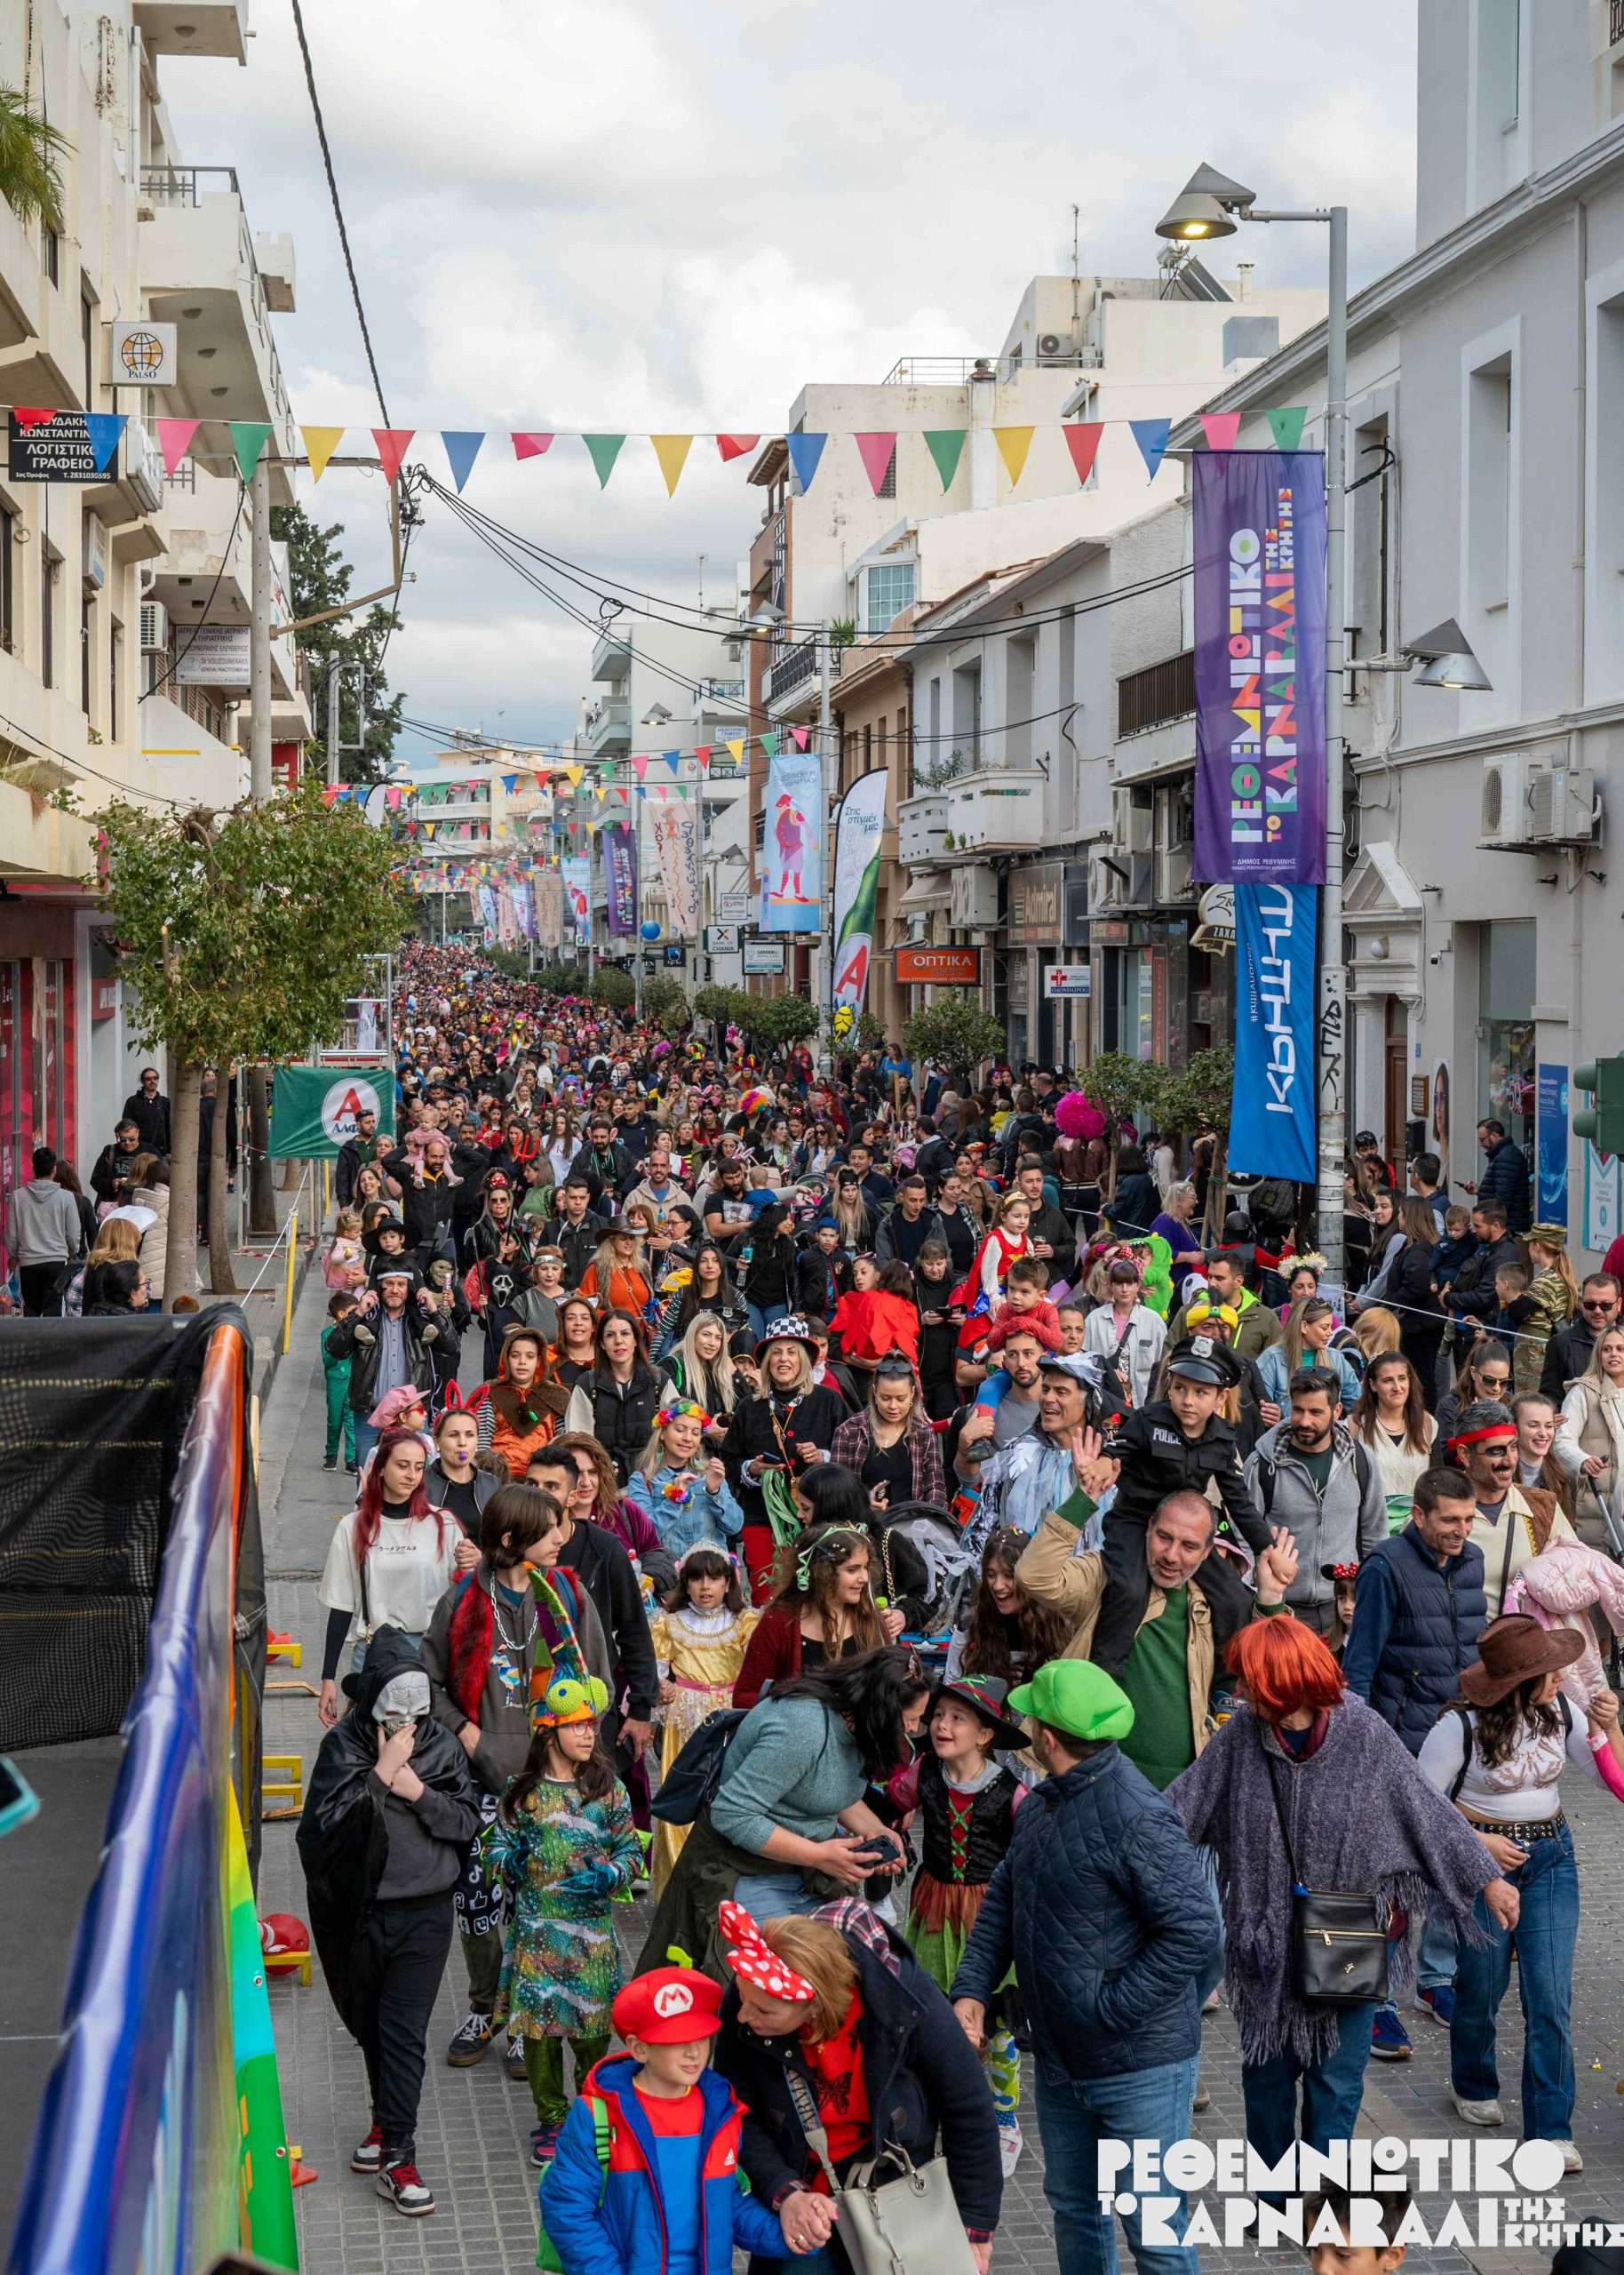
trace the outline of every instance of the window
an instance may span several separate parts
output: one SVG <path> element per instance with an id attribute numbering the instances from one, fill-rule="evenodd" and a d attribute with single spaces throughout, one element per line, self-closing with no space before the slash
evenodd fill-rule
<path id="1" fill-rule="evenodd" d="M 1354 636 L 1354 652 L 1361 656 L 1387 653 L 1389 642 L 1389 471 L 1386 465 L 1389 427 L 1386 415 L 1356 427 L 1351 479 L 1359 486 L 1351 492 L 1353 534 L 1349 629 Z"/>
<path id="2" fill-rule="evenodd" d="M 60 283 L 60 238 L 57 232 L 45 226 L 42 232 L 42 265 L 45 277 L 53 287 Z"/>
<path id="3" fill-rule="evenodd" d="M 1488 923 L 1480 929 L 1477 1116 L 1497 1118 L 1530 1160 L 1534 1156 L 1536 1097 L 1536 1032 L 1533 1016 L 1537 924 L 1532 920 Z"/>
<path id="4" fill-rule="evenodd" d="M 1468 185 L 1469 206 L 1475 210 L 1493 203 L 1524 178 L 1528 171 L 1528 140 L 1524 129 L 1523 75 L 1525 64 L 1522 0 L 1473 0 L 1469 37 Z"/>
<path id="5" fill-rule="evenodd" d="M 915 565 L 912 563 L 877 564 L 862 571 L 862 631 L 871 635 L 886 632 L 901 611 L 912 604 L 915 592 Z"/>
<path id="6" fill-rule="evenodd" d="M 1027 765 L 1031 761 L 1035 678 L 1036 639 L 1025 636 L 1010 638 L 1005 646 L 1006 671 L 1003 745 L 1005 763 L 1012 767 Z"/>
<path id="7" fill-rule="evenodd" d="M 1493 696 L 1479 699 L 1509 710 L 1516 701 L 1518 558 L 1518 451 L 1514 324 L 1463 350 L 1464 371 L 1461 562 L 1464 630 L 1493 686 Z"/>
<path id="8" fill-rule="evenodd" d="M 982 673 L 979 662 L 955 668 L 952 674 L 952 747 L 960 753 L 967 768 L 977 762 L 982 716 Z"/>
<path id="9" fill-rule="evenodd" d="M 88 720 L 92 710 L 92 667 L 94 643 L 93 601 L 89 593 L 82 594 L 80 634 L 81 644 L 81 706 Z"/>
<path id="10" fill-rule="evenodd" d="M 109 741 L 116 741 L 120 732 L 120 698 L 121 676 L 123 667 L 123 627 L 115 618 L 110 624 L 107 720 Z"/>
<path id="11" fill-rule="evenodd" d="M 14 547 L 18 517 L 12 508 L 0 505 L 0 645 L 6 652 L 14 652 L 16 643 L 14 627 Z"/>
<path id="12" fill-rule="evenodd" d="M 40 585 L 41 636 L 40 675 L 42 685 L 48 690 L 54 686 L 54 625 L 56 561 L 43 542 L 40 548 Z"/>
<path id="13" fill-rule="evenodd" d="M 1612 701 L 1624 688 L 1624 455 L 1607 446 L 1624 421 L 1624 261 L 1590 278 L 1587 285 L 1586 489 L 1585 571 L 1586 579 L 1585 697 L 1589 703 Z"/>

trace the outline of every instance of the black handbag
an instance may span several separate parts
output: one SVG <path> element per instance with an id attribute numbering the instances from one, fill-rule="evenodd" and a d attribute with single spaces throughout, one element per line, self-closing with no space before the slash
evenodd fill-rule
<path id="1" fill-rule="evenodd" d="M 1302 1881 L 1295 1863 L 1273 1762 L 1264 1757 L 1292 1882 L 1292 1933 L 1288 1981 L 1292 1995 L 1305 2005 L 1349 2006 L 1383 2001 L 1389 1997 L 1389 1942 L 1373 1896 L 1355 1892 L 1309 1890 Z"/>

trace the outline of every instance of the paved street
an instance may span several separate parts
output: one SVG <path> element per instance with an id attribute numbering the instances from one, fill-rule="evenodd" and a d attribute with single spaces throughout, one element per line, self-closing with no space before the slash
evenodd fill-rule
<path id="1" fill-rule="evenodd" d="M 439 2205 L 430 2220 L 404 2221 L 346 2169 L 349 2149 L 368 2127 L 362 2061 L 315 1978 L 308 1992 L 283 1976 L 272 1988 L 289 2134 L 321 2177 L 296 2193 L 305 2275 L 402 2275 L 418 2270 L 495 2275 L 534 2265 L 536 2225 L 527 2137 L 533 2119 L 526 2087 L 508 2081 L 494 2056 L 470 2072 L 445 2067 L 442 2048 L 463 2011 L 461 1963 L 455 1955 L 436 2011 L 418 2141 L 419 2162 Z M 1588 2169 L 1567 2191 L 1574 2215 L 1624 2211 L 1624 1815 L 1608 1795 L 1583 1793 L 1572 1804 L 1584 1893 L 1575 2006 L 1579 2098 L 1575 2130 Z M 261 1427 L 261 1481 L 273 1624 L 303 1640 L 310 1680 L 319 1679 L 320 1617 L 314 1590 L 346 1481 L 321 1470 L 324 1411 L 317 1338 L 326 1311 L 320 1273 L 310 1273 L 298 1310 L 293 1348 L 276 1377 Z M 1409 2064 L 1371 2067 L 1362 2131 L 1434 2138 L 1455 2131 L 1445 2098 L 1446 2035 L 1422 2016 L 1409 2018 L 1417 2052 Z M 1010 2270 L 1054 2268 L 1055 2255 L 1030 2111 L 1029 2149 L 1007 2197 L 994 2265 Z M 1209 2141 L 1242 2132 L 1236 2040 L 1227 2014 L 1207 2023 L 1206 2073 L 1213 2104 L 1196 2129 Z M 291 1823 L 267 1825 L 259 1909 L 306 1912 Z M 314 1698 L 279 1693 L 270 1700 L 268 1748 L 313 1759 L 321 1737 Z M 1547 2263 L 1535 2253 L 1413 2252 L 1408 2266 L 1419 2270 L 1479 2268 L 1487 2275 Z M 1509 2011 L 1502 2034 L 1501 2088 L 1513 2106 L 1522 2032 Z M 1256 2265 L 1256 2254 L 1204 2255 L 1204 2265 L 1228 2270 Z M 641 1940 L 634 1913 L 627 1942 Z"/>

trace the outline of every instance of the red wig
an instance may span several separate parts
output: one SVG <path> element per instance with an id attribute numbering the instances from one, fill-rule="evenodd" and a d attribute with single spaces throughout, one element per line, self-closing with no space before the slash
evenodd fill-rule
<path id="1" fill-rule="evenodd" d="M 1299 1709 L 1328 1710 L 1339 1704 L 1345 1686 L 1341 1668 L 1326 1644 L 1308 1626 L 1283 1613 L 1251 1621 L 1234 1636 L 1226 1651 L 1226 1666 L 1238 1677 L 1258 1718 L 1275 1724 Z"/>
<path id="2" fill-rule="evenodd" d="M 379 1535 L 384 1508 L 383 1472 L 394 1449 L 407 1444 L 424 1451 L 421 1433 L 408 1428 L 386 1431 L 377 1441 L 376 1451 L 361 1488 L 354 1531 L 354 1553 L 358 1568 L 366 1559 Z M 446 1511 L 431 1509 L 424 1478 L 420 1478 L 405 1513 L 415 1521 L 434 1516 L 442 1548 L 445 1541 Z"/>

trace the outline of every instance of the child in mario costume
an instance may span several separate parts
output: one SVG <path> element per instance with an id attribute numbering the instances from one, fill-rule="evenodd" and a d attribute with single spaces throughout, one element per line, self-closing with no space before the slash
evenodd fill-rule
<path id="1" fill-rule="evenodd" d="M 619 1992 L 611 2016 L 627 2050 L 598 2062 L 572 2107 L 540 2189 L 542 2234 L 537 2264 L 569 2275 L 729 2275 L 735 2248 L 770 2260 L 805 2255 L 823 2232 L 806 2194 L 789 2197 L 784 2215 L 775 2215 L 748 2194 L 737 2167 L 743 2108 L 728 2085 L 709 2068 L 710 2042 L 719 2028 L 722 1989 L 695 1969 L 666 1965 L 636 1978 Z"/>

